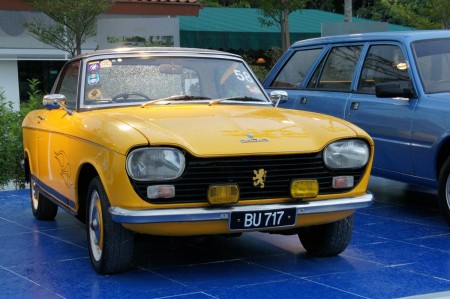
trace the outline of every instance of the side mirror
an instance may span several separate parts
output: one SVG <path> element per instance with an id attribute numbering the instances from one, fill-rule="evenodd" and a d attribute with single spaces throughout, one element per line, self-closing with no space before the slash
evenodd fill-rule
<path id="1" fill-rule="evenodd" d="M 389 82 L 385 83 L 382 83 L 376 84 L 375 89 L 375 93 L 377 97 L 384 98 L 405 98 L 409 99 L 415 97 L 415 94 L 413 90 L 410 86 L 410 82 Z"/>
<path id="2" fill-rule="evenodd" d="M 275 107 L 277 107 L 279 103 L 283 103 L 287 102 L 288 97 L 288 93 L 286 91 L 276 90 L 271 92 L 270 92 L 269 96 L 271 101 L 275 104 Z"/>
<path id="3" fill-rule="evenodd" d="M 69 114 L 73 114 L 73 112 L 66 107 L 66 99 L 64 95 L 60 94 L 52 94 L 48 95 L 45 95 L 43 99 L 43 105 L 46 109 L 51 110 L 62 108 Z"/>

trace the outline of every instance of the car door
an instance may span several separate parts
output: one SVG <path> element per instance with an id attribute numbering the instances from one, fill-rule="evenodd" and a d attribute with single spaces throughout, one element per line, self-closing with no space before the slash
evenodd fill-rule
<path id="1" fill-rule="evenodd" d="M 417 102 L 416 98 L 380 98 L 375 95 L 376 85 L 380 83 L 395 82 L 406 88 L 413 89 L 408 63 L 401 45 L 394 43 L 373 43 L 368 47 L 360 74 L 357 81 L 356 91 L 351 95 L 345 109 L 345 119 L 357 125 L 368 132 L 375 142 L 375 152 L 373 173 L 375 174 L 379 171 L 385 171 L 409 174 L 414 174 L 411 153 L 411 128 L 413 115 Z"/>
<path id="2" fill-rule="evenodd" d="M 270 84 L 269 89 L 282 89 L 287 91 L 289 96 L 289 101 L 285 104 L 279 105 L 282 107 L 317 112 L 344 118 L 345 106 L 350 95 L 352 83 L 361 52 L 363 48 L 363 44 L 350 44 L 348 45 L 335 45 L 322 48 L 296 49 L 292 55 L 278 75 Z"/>
<path id="3" fill-rule="evenodd" d="M 67 206 L 73 208 L 75 203 L 68 198 L 73 198 L 74 188 L 74 175 L 70 161 L 70 156 L 69 137 L 61 132 L 61 128 L 67 128 L 70 124 L 72 117 L 63 109 L 55 109 L 51 110 L 42 110 L 42 115 L 39 116 L 39 123 L 40 129 L 38 135 L 38 145 L 37 149 L 38 153 L 38 171 L 40 179 L 47 189 L 46 192 L 63 201 L 62 203 Z M 79 62 L 75 62 L 65 67 L 59 80 L 55 92 L 66 95 L 66 104 L 75 106 L 78 88 Z M 55 194 L 56 190 L 61 193 Z"/>
<path id="4" fill-rule="evenodd" d="M 286 52 L 274 68 L 274 70 L 279 70 L 278 66 L 282 66 L 279 72 L 271 72 L 264 82 L 265 88 L 268 93 L 275 90 L 283 90 L 288 92 L 288 99 L 280 101 L 278 106 L 283 108 L 296 109 L 300 109 L 300 100 L 303 94 L 301 88 L 304 80 L 311 71 L 312 67 L 316 61 L 325 51 L 323 46 L 318 47 L 295 49 L 291 49 Z M 271 77 L 275 75 L 275 79 Z"/>

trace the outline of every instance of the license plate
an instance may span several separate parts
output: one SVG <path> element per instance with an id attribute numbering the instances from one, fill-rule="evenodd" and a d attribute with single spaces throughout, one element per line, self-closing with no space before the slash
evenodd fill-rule
<path id="1" fill-rule="evenodd" d="M 280 227 L 284 227 L 291 226 L 295 225 L 296 221 L 296 208 L 289 208 L 287 209 L 281 209 L 265 211 L 234 212 L 231 213 L 230 222 L 230 230 L 237 230 L 258 229 Z"/>

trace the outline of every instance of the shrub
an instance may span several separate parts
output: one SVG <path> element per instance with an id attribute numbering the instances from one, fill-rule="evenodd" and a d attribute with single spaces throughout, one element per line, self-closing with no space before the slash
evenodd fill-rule
<path id="1" fill-rule="evenodd" d="M 24 118 L 28 112 L 42 107 L 41 102 L 42 95 L 38 88 L 40 82 L 36 79 L 28 80 L 30 86 L 29 99 L 26 103 L 21 103 L 19 111 L 14 110 L 12 102 L 6 100 L 3 89 L 0 89 L 0 148 L 2 149 L 0 152 L 0 189 L 4 189 L 6 185 L 12 182 L 16 189 L 23 189 L 26 185 L 25 173 L 22 165 L 24 157 L 23 150 L 23 138 L 21 125 Z"/>

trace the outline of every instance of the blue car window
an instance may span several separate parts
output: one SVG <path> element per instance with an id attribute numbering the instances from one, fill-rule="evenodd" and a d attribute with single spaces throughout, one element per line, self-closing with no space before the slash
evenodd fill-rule
<path id="1" fill-rule="evenodd" d="M 444 38 L 442 39 L 435 39 L 423 40 L 415 42 L 412 45 L 415 56 L 420 77 L 426 93 L 435 93 L 450 92 L 450 38 Z"/>
<path id="2" fill-rule="evenodd" d="M 352 80 L 362 48 L 362 46 L 340 46 L 332 49 L 325 62 L 322 63 L 319 68 L 317 68 L 313 76 L 313 79 L 308 83 L 308 88 L 333 91 L 350 91 Z"/>
<path id="3" fill-rule="evenodd" d="M 315 49 L 302 50 L 296 51 L 285 65 L 278 75 L 275 79 L 270 86 L 271 87 L 299 88 L 299 87 L 312 63 L 314 62 L 317 56 L 323 49 L 319 48 Z"/>
<path id="4" fill-rule="evenodd" d="M 395 82 L 400 83 L 406 86 L 409 86 L 411 81 L 408 72 L 408 66 L 406 62 L 401 48 L 395 45 L 376 45 L 371 46 L 365 59 L 358 86 L 357 92 L 371 94 L 375 94 L 375 87 L 377 83 Z"/>

